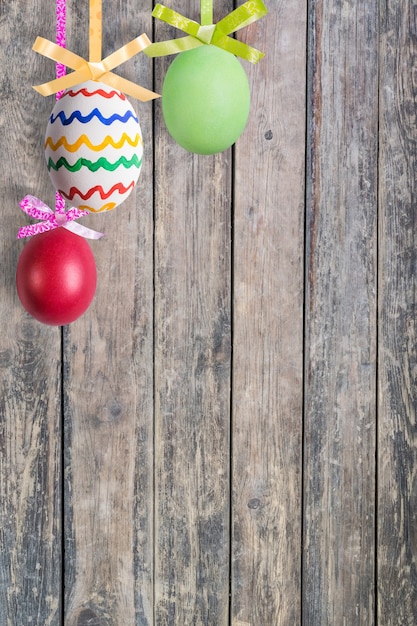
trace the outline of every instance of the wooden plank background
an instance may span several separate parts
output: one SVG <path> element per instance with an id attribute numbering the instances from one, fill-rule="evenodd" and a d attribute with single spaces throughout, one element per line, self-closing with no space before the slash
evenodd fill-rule
<path id="1" fill-rule="evenodd" d="M 269 0 L 269 16 L 241 31 L 238 37 L 268 54 L 256 67 L 243 62 L 251 84 L 252 106 L 247 128 L 232 150 L 208 158 L 189 154 L 174 143 L 165 130 L 160 103 L 136 104 L 145 140 L 144 164 L 136 191 L 115 211 L 83 220 L 107 236 L 92 244 L 100 276 L 94 302 L 82 318 L 64 329 L 43 326 L 24 313 L 16 294 L 13 277 L 24 242 L 15 242 L 16 230 L 27 221 L 17 203 L 28 192 L 53 205 L 54 197 L 42 154 L 43 136 L 54 99 L 38 96 L 30 86 L 52 78 L 54 65 L 30 50 L 36 36 L 55 37 L 55 3 L 38 0 L 0 0 L 0 137 L 2 145 L 0 184 L 2 206 L 0 296 L 0 622 L 6 626 L 333 626 L 346 625 L 413 626 L 417 612 L 416 254 L 415 207 L 417 156 L 416 60 L 417 2 L 365 0 Z M 144 31 L 156 41 L 174 37 L 178 32 L 151 19 L 152 0 L 103 0 L 103 53 L 108 54 Z M 140 54 L 117 71 L 130 79 L 160 91 L 170 58 L 151 60 Z M 88 1 L 68 0 L 67 48 L 88 55 Z M 192 18 L 199 18 L 199 1 L 167 0 L 166 4 Z M 214 1 L 216 21 L 236 6 L 231 0 Z"/>

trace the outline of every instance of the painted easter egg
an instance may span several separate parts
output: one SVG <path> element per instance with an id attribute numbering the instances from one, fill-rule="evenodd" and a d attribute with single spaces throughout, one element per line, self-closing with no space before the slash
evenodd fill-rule
<path id="1" fill-rule="evenodd" d="M 85 312 L 94 297 L 97 279 L 96 264 L 90 247 L 86 240 L 64 228 L 60 227 L 32 237 L 25 246 L 19 258 L 16 273 L 16 284 L 18 295 L 23 306 L 36 320 L 49 325 L 63 325 L 73 322 Z"/>
<path id="2" fill-rule="evenodd" d="M 105 84 L 95 81 L 88 81 L 66 91 L 56 103 L 47 126 L 45 141 L 45 154 L 48 171 L 54 186 L 68 201 L 73 206 L 93 212 L 107 211 L 116 207 L 126 199 L 137 182 L 142 164 L 143 146 L 141 130 L 138 118 L 131 104 L 123 93 Z"/>
<path id="3" fill-rule="evenodd" d="M 203 154 L 214 154 L 223 151 L 232 145 L 242 133 L 246 125 L 250 107 L 250 93 L 248 80 L 242 65 L 234 55 L 214 45 L 203 45 L 196 48 L 180 53 L 169 67 L 164 80 L 162 91 L 162 110 L 167 129 L 176 142 L 188 151 Z"/>

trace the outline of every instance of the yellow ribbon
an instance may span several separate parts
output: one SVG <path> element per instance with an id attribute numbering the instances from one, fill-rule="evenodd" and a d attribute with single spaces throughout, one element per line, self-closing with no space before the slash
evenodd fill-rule
<path id="1" fill-rule="evenodd" d="M 115 74 L 111 70 L 128 60 L 151 45 L 150 39 L 144 33 L 105 58 L 101 59 L 102 36 L 101 19 L 101 0 L 90 0 L 90 36 L 89 40 L 90 54 L 90 60 L 87 61 L 78 55 L 42 37 L 38 37 L 34 43 L 33 50 L 54 61 L 67 66 L 75 71 L 62 77 L 34 87 L 42 96 L 47 96 L 69 88 L 88 80 L 100 81 L 115 88 L 124 93 L 144 102 L 159 97 L 159 94 L 153 92 Z"/>
<path id="2" fill-rule="evenodd" d="M 185 17 L 179 13 L 158 3 L 152 12 L 152 16 L 161 20 L 185 32 L 189 36 L 152 44 L 143 51 L 149 57 L 154 57 L 174 54 L 207 44 L 215 45 L 233 54 L 253 63 L 257 63 L 265 54 L 254 48 L 229 36 L 238 30 L 247 26 L 265 15 L 267 10 L 262 0 L 249 0 L 226 16 L 216 24 L 212 24 L 212 0 L 201 0 L 201 24 Z"/>

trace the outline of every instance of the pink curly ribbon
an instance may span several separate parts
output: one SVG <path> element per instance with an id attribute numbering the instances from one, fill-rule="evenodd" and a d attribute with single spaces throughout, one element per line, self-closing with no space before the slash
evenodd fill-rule
<path id="1" fill-rule="evenodd" d="M 63 213 L 56 211 L 54 212 L 51 208 L 36 197 L 31 195 L 27 195 L 20 201 L 20 206 L 23 211 L 31 217 L 43 221 L 36 224 L 30 225 L 20 228 L 17 239 L 33 236 L 59 227 L 63 227 L 80 236 L 90 239 L 100 239 L 104 234 L 74 222 L 75 220 L 88 214 L 88 211 L 83 210 L 73 207 Z"/>
<path id="2" fill-rule="evenodd" d="M 67 9 L 66 4 L 66 0 L 56 0 L 56 43 L 61 47 L 66 48 L 66 15 Z M 56 191 L 56 198 L 55 202 L 56 212 L 60 214 L 65 214 L 65 199 Z M 60 78 L 66 75 L 66 65 L 57 62 L 56 67 L 56 78 Z M 56 101 L 63 95 L 63 91 L 61 91 L 56 94 Z"/>
<path id="3" fill-rule="evenodd" d="M 61 47 L 66 48 L 66 0 L 56 0 L 56 43 Z M 57 62 L 56 67 L 56 78 L 60 78 L 66 75 L 66 65 Z M 62 90 L 56 94 L 56 99 L 58 100 L 64 92 Z"/>

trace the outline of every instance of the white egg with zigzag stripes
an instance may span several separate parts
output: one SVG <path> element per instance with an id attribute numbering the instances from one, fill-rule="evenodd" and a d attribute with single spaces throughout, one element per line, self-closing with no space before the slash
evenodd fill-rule
<path id="1" fill-rule="evenodd" d="M 101 212 L 111 210 L 123 202 L 131 192 L 137 182 L 141 169 L 143 153 L 143 143 L 141 130 L 138 118 L 132 106 L 124 94 L 108 85 L 95 81 L 88 81 L 65 91 L 61 98 L 56 102 L 48 123 L 45 140 L 45 155 L 49 174 L 53 184 L 70 205 L 94 212 Z"/>

